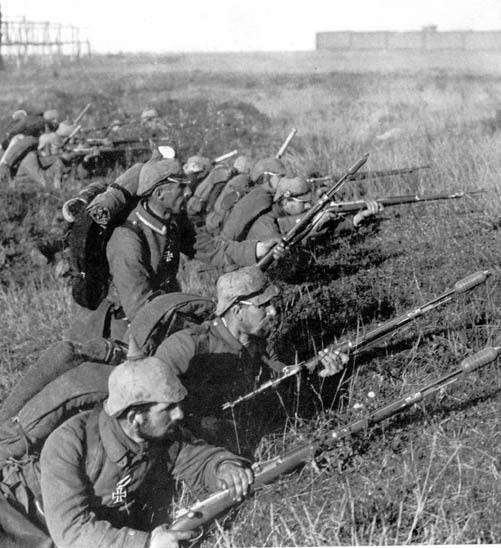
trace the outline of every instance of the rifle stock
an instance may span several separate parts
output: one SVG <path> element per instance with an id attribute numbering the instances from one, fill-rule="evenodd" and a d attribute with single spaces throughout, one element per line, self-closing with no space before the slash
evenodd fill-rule
<path id="1" fill-rule="evenodd" d="M 490 271 L 478 271 L 456 282 L 454 287 L 422 305 L 380 325 L 374 329 L 353 340 L 348 339 L 328 346 L 324 350 L 346 353 L 354 357 L 376 342 L 381 340 L 412 321 L 443 304 L 451 301 L 454 295 L 467 292 L 485 282 L 490 274 Z M 255 390 L 230 402 L 223 404 L 222 409 L 226 410 L 252 398 L 270 388 L 275 387 L 286 379 L 297 374 L 304 369 L 312 372 L 320 362 L 320 357 L 317 355 L 307 361 L 291 366 L 284 367 L 281 376 L 264 383 Z"/>
<path id="2" fill-rule="evenodd" d="M 295 243 L 300 239 L 298 236 L 303 234 L 307 227 L 313 220 L 316 215 L 327 206 L 331 198 L 340 188 L 345 182 L 349 176 L 357 172 L 367 161 L 369 155 L 367 152 L 363 157 L 358 160 L 319 200 L 316 204 L 314 204 L 288 232 L 285 236 L 281 238 L 281 243 L 287 248 Z M 260 259 L 257 265 L 261 270 L 265 270 L 273 263 L 273 247 Z"/>
<path id="3" fill-rule="evenodd" d="M 483 189 L 477 189 L 479 190 L 465 191 L 449 194 L 415 195 L 405 195 L 384 197 L 376 199 L 375 201 L 385 207 L 405 204 L 445 200 L 458 199 L 468 196 L 473 196 L 486 191 Z M 337 202 L 331 202 L 325 211 L 339 213 L 350 213 L 359 211 L 366 206 L 366 201 L 362 200 L 355 201 Z"/>
<path id="4" fill-rule="evenodd" d="M 332 449 L 339 441 L 365 431 L 369 428 L 415 405 L 434 393 L 455 382 L 462 376 L 477 370 L 495 361 L 501 352 L 501 347 L 487 347 L 463 360 L 457 369 L 425 386 L 378 409 L 372 413 L 343 427 L 333 430 L 315 440 L 298 446 L 268 461 L 253 465 L 254 481 L 251 492 L 255 492 L 262 486 L 272 482 L 283 474 L 289 472 L 313 459 L 316 453 L 325 448 Z M 213 520 L 233 506 L 237 504 L 231 497 L 230 491 L 226 489 L 216 493 L 186 509 L 180 511 L 170 529 L 180 531 L 193 531 Z"/>

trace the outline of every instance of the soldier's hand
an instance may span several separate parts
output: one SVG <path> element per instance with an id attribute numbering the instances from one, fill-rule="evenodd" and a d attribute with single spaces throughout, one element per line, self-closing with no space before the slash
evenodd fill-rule
<path id="1" fill-rule="evenodd" d="M 366 208 L 356 214 L 353 219 L 353 225 L 356 227 L 360 225 L 362 221 L 374 215 L 383 210 L 384 206 L 375 200 L 368 200 L 365 202 Z"/>
<path id="2" fill-rule="evenodd" d="M 344 353 L 334 350 L 329 350 L 328 348 L 322 350 L 319 352 L 320 362 L 324 368 L 317 373 L 321 377 L 326 377 L 334 375 L 342 370 L 349 359 L 348 355 Z"/>
<path id="3" fill-rule="evenodd" d="M 322 229 L 326 223 L 337 219 L 341 216 L 337 212 L 328 210 L 318 212 L 315 216 L 312 221 L 312 230 L 316 232 Z"/>
<path id="4" fill-rule="evenodd" d="M 75 197 L 70 199 L 65 202 L 62 208 L 62 213 L 65 220 L 70 223 L 74 223 L 75 219 L 79 212 L 85 208 L 87 204 L 83 198 L 79 197 Z"/>
<path id="5" fill-rule="evenodd" d="M 157 527 L 152 531 L 149 542 L 147 545 L 148 548 L 178 548 L 180 541 L 187 540 L 193 537 L 195 533 L 192 531 L 177 531 L 169 529 L 167 525 L 162 525 Z"/>
<path id="6" fill-rule="evenodd" d="M 243 465 L 228 461 L 219 465 L 216 474 L 218 481 L 219 488 L 228 488 L 230 491 L 233 499 L 240 502 L 248 492 L 250 485 L 253 483 L 254 479 L 253 473 L 251 469 Z"/>
<path id="7" fill-rule="evenodd" d="M 273 248 L 273 259 L 277 260 L 283 257 L 286 253 L 285 247 L 281 242 L 281 238 L 273 238 L 263 241 L 257 242 L 256 247 L 256 256 L 258 260 L 265 256 L 268 251 Z"/>

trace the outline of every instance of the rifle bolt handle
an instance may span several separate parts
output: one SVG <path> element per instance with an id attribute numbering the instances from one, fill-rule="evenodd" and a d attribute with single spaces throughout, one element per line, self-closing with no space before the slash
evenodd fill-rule
<path id="1" fill-rule="evenodd" d="M 486 271 L 480 271 L 472 274 L 458 281 L 454 286 L 454 291 L 457 293 L 465 292 L 475 287 L 480 284 L 485 282 L 490 273 L 487 269 Z"/>
<path id="2" fill-rule="evenodd" d="M 497 359 L 501 351 L 501 347 L 487 347 L 465 359 L 461 362 L 460 367 L 465 373 L 469 373 L 490 363 Z"/>

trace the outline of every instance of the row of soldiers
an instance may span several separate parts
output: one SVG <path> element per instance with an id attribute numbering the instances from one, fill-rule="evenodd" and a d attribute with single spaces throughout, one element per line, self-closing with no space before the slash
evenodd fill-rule
<path id="1" fill-rule="evenodd" d="M 25 453 L 19 458 L 3 459 L 0 486 L 0 537 L 3 546 L 71 547 L 106 546 L 169 548 L 190 537 L 192 533 L 173 530 L 167 526 L 174 479 L 184 479 L 195 488 L 229 487 L 237 501 L 246 495 L 254 478 L 250 462 L 240 454 L 245 443 L 221 410 L 222 404 L 254 386 L 263 379 L 281 373 L 285 366 L 268 345 L 268 337 L 278 314 L 273 300 L 280 292 L 256 264 L 271 251 L 277 261 L 287 252 L 279 239 L 321 195 L 306 179 L 289 173 L 280 158 L 272 157 L 254 162 L 239 156 L 230 168 L 196 155 L 182 165 L 177 159 L 155 156 L 148 162 L 133 166 L 108 187 L 95 182 L 64 204 L 63 212 L 77 240 L 77 224 L 85 217 L 104 230 L 106 263 L 109 271 L 105 292 L 93 297 L 94 310 L 78 317 L 62 342 L 47 350 L 1 407 L 2 420 L 23 433 L 23 416 L 70 388 L 85 386 L 75 399 L 78 410 L 92 402 L 92 408 L 67 419 L 70 398 L 66 399 L 54 431 L 33 450 L 34 441 L 24 429 Z M 216 285 L 217 301 L 213 316 L 199 324 L 193 323 L 184 328 L 162 325 L 173 302 L 181 296 L 178 278 L 181 254 L 205 264 L 219 274 Z M 363 210 L 348 218 L 319 215 L 303 239 L 318 235 L 328 222 L 352 231 L 380 209 L 377 204 L 369 202 Z M 331 376 L 342 370 L 348 359 L 344 353 L 326 350 L 320 357 L 319 376 Z M 80 280 L 87 289 L 92 277 L 82 270 Z M 98 234 L 87 230 L 81 238 Z M 263 418 L 273 411 L 263 409 Z"/>
<path id="2" fill-rule="evenodd" d="M 89 103 L 72 122 L 66 117 L 62 120 L 58 111 L 54 109 L 42 111 L 20 109 L 13 112 L 0 143 L 0 183 L 8 184 L 12 187 L 32 185 L 50 190 L 62 188 L 64 181 L 72 175 L 74 163 L 82 165 L 92 160 L 95 155 L 92 150 L 84 148 L 76 141 L 81 133 L 87 133 L 79 123 L 91 105 Z M 155 109 L 146 108 L 134 125 L 136 130 L 139 126 L 143 140 L 165 138 L 167 129 Z M 106 132 L 106 136 L 121 136 L 126 123 L 115 119 Z M 97 139 L 100 143 L 109 141 L 105 139 Z M 170 147 L 162 147 L 170 151 Z"/>

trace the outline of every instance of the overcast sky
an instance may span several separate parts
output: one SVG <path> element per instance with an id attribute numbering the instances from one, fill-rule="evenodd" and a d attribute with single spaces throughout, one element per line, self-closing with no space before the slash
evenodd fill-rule
<path id="1" fill-rule="evenodd" d="M 313 49 L 315 32 L 335 30 L 417 30 L 424 25 L 435 24 L 442 30 L 468 29 L 481 30 L 501 29 L 501 0 L 139 0 L 135 2 L 128 0 L 85 0 L 78 2 L 67 0 L 0 0 L 0 5 L 4 16 L 24 16 L 32 20 L 79 25 L 90 40 L 93 50 L 103 52 L 132 51 L 241 51 L 304 50 Z"/>

